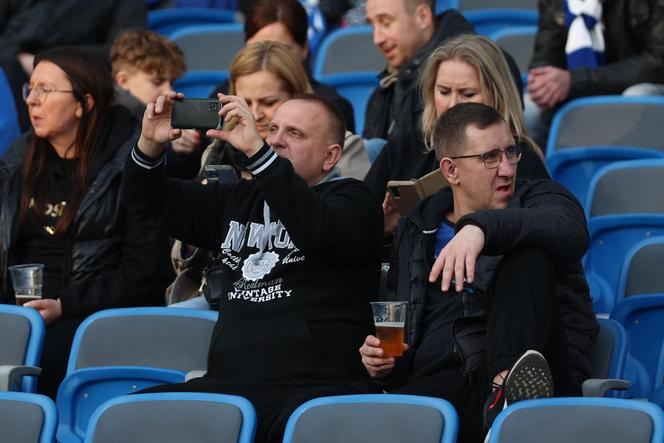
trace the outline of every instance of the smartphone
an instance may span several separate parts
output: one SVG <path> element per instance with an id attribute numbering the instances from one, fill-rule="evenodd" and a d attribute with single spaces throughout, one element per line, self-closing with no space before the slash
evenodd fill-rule
<path id="1" fill-rule="evenodd" d="M 232 166 L 228 165 L 206 165 L 204 168 L 204 175 L 208 182 L 212 182 L 215 181 L 220 183 L 233 184 L 238 182 L 238 178 L 235 170 Z"/>
<path id="2" fill-rule="evenodd" d="M 221 109 L 222 105 L 220 101 L 211 99 L 183 99 L 174 101 L 171 118 L 171 125 L 173 128 L 186 129 L 198 129 L 202 130 L 213 129 L 220 127 L 221 120 L 218 114 Z"/>
<path id="3" fill-rule="evenodd" d="M 407 181 L 389 181 L 387 185 L 387 189 L 394 201 L 400 214 L 403 216 L 411 209 L 416 206 L 423 197 L 415 180 L 409 180 Z"/>

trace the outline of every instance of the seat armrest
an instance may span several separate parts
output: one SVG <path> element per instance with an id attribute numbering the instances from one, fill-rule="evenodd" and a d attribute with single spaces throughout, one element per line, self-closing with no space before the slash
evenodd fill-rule
<path id="1" fill-rule="evenodd" d="M 0 391 L 20 391 L 20 386 L 19 386 L 23 376 L 30 375 L 39 375 L 41 372 L 41 368 L 33 366 L 15 365 L 0 365 Z"/>
<path id="2" fill-rule="evenodd" d="M 193 370 L 188 372 L 187 372 L 185 376 L 185 382 L 195 378 L 199 378 L 205 376 L 207 372 L 206 370 Z"/>
<path id="3" fill-rule="evenodd" d="M 583 397 L 604 397 L 607 391 L 616 389 L 619 390 L 627 390 L 630 386 L 630 382 L 622 379 L 588 379 L 583 382 L 582 387 Z"/>

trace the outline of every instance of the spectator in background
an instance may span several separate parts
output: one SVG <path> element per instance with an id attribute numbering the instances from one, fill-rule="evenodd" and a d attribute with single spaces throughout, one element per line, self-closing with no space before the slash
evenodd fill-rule
<path id="1" fill-rule="evenodd" d="M 387 60 L 388 66 L 380 75 L 380 84 L 373 92 L 367 105 L 365 124 L 363 135 L 365 139 L 377 138 L 388 139 L 395 135 L 417 129 L 420 121 L 422 105 L 416 86 L 421 66 L 433 50 L 449 38 L 463 34 L 474 34 L 474 27 L 457 11 L 450 9 L 437 16 L 434 15 L 435 2 L 431 0 L 367 0 L 366 7 L 367 19 L 373 30 L 374 44 Z M 521 80 L 518 68 L 509 54 L 505 54 L 517 88 L 521 91 Z"/>
<path id="2" fill-rule="evenodd" d="M 26 108 L 21 98 L 21 85 L 27 81 L 32 71 L 34 56 L 43 50 L 64 45 L 76 45 L 94 52 L 99 56 L 106 58 L 112 42 L 121 30 L 132 27 L 146 27 L 146 5 L 145 1 L 127 0 L 28 0 L 23 2 L 19 10 L 14 9 L 11 16 L 7 20 L 0 38 L 0 65 L 4 70 L 12 87 L 22 130 L 27 130 L 30 125 Z"/>
<path id="3" fill-rule="evenodd" d="M 35 68 L 24 90 L 32 124 L 31 130 L 16 141 L 0 166 L 0 213 L 2 242 L 0 249 L 0 301 L 13 304 L 14 296 L 7 270 L 8 265 L 27 263 L 44 263 L 43 299 L 25 303 L 40 313 L 48 326 L 41 362 L 43 371 L 39 379 L 39 391 L 54 398 L 65 371 L 69 350 L 76 328 L 87 315 L 105 308 L 161 304 L 166 278 L 167 238 L 144 226 L 119 202 L 120 182 L 126 157 L 138 139 L 133 117 L 124 107 L 110 106 L 113 93 L 112 83 L 105 60 L 76 47 L 63 47 L 44 51 L 35 56 Z"/>
<path id="4" fill-rule="evenodd" d="M 516 89 L 503 53 L 498 46 L 486 37 L 475 35 L 463 35 L 446 41 L 431 54 L 420 70 L 420 91 L 424 105 L 421 123 L 422 130 L 412 130 L 389 140 L 369 171 L 365 181 L 376 196 L 383 204 L 385 219 L 385 235 L 394 233 L 399 216 L 392 198 L 386 188 L 389 180 L 407 180 L 421 177 L 437 169 L 440 163 L 432 148 L 432 139 L 437 119 L 456 104 L 467 102 L 483 103 L 496 109 L 508 123 L 513 134 L 519 138 L 523 153 L 519 166 L 518 173 L 520 178 L 548 178 L 540 148 L 527 136 L 520 101 L 520 94 Z"/>
<path id="5" fill-rule="evenodd" d="M 550 123 L 555 111 L 568 100 L 581 97 L 612 94 L 637 95 L 664 95 L 664 0 L 617 0 L 611 1 L 587 0 L 583 2 L 567 0 L 539 0 L 539 26 L 526 91 L 526 120 L 531 133 L 540 144 L 546 143 Z"/>
<path id="6" fill-rule="evenodd" d="M 135 29 L 122 32 L 111 46 L 110 59 L 116 95 L 114 103 L 127 107 L 141 122 L 146 103 L 154 102 L 157 97 L 173 89 L 172 83 L 186 72 L 186 62 L 183 52 L 176 43 L 155 32 L 143 29 Z M 186 129 L 181 137 L 170 144 L 168 150 L 167 171 L 169 175 L 185 179 L 191 177 L 189 156 L 193 145 L 198 146 L 201 142 L 201 137 L 198 131 Z"/>

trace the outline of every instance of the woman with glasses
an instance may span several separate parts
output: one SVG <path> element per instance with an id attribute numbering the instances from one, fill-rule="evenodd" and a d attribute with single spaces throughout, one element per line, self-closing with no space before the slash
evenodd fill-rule
<path id="1" fill-rule="evenodd" d="M 437 119 L 450 108 L 459 103 L 472 102 L 486 104 L 498 110 L 509 125 L 519 144 L 522 153 L 519 159 L 518 176 L 522 178 L 548 178 L 540 148 L 528 137 L 523 119 L 521 103 L 506 61 L 499 47 L 486 37 L 475 35 L 463 35 L 449 40 L 433 52 L 424 65 L 420 75 L 420 87 L 424 102 L 421 129 L 389 140 L 372 166 L 365 180 L 374 193 L 383 203 L 385 218 L 385 235 L 394 232 L 399 216 L 394 200 L 386 191 L 388 180 L 407 180 L 422 177 L 438 168 L 438 160 L 431 149 L 433 133 Z"/>
<path id="2" fill-rule="evenodd" d="M 76 328 L 87 315 L 104 308 L 159 304 L 165 286 L 162 271 L 167 263 L 167 239 L 144 227 L 126 211 L 119 201 L 120 180 L 125 160 L 138 135 L 131 114 L 124 107 L 109 106 L 113 98 L 112 80 L 104 62 L 75 47 L 50 49 L 36 56 L 30 82 L 24 86 L 23 93 L 29 112 L 31 128 L 12 145 L 0 166 L 0 302 L 14 303 L 14 295 L 6 267 L 17 264 L 44 263 L 42 298 L 23 305 L 36 309 L 46 321 L 47 329 L 41 365 L 43 370 L 38 383 L 40 392 L 54 397 L 65 370 L 70 345 Z"/>

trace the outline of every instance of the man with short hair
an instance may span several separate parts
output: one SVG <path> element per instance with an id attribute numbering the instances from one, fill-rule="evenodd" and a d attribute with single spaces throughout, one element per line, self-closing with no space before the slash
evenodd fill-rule
<path id="1" fill-rule="evenodd" d="M 447 39 L 463 34 L 475 34 L 474 28 L 458 11 L 450 9 L 435 17 L 434 10 L 435 0 L 367 0 L 366 9 L 368 23 L 372 26 L 374 44 L 386 59 L 388 65 L 384 71 L 380 73 L 380 84 L 373 92 L 367 105 L 363 137 L 367 139 L 374 138 L 388 139 L 399 133 L 411 131 L 418 127 L 423 106 L 417 86 L 420 67 L 431 53 Z M 510 55 L 504 52 L 519 91 L 521 88 L 521 80 L 518 68 Z"/>
<path id="2" fill-rule="evenodd" d="M 464 103 L 451 108 L 438 121 L 434 137 L 434 145 L 442 173 L 451 185 L 424 200 L 401 221 L 395 237 L 392 266 L 396 276 L 396 298 L 410 303 L 406 338 L 410 348 L 400 361 L 383 358 L 378 339 L 370 335 L 360 350 L 366 368 L 374 378 L 392 377 L 386 388 L 392 392 L 438 396 L 450 400 L 459 411 L 461 422 L 461 441 L 481 441 L 483 414 L 485 427 L 489 426 L 504 404 L 527 398 L 555 395 L 579 395 L 582 382 L 590 376 L 590 355 L 598 329 L 580 261 L 589 243 L 583 208 L 561 185 L 549 180 L 516 180 L 516 171 L 521 152 L 506 123 L 495 109 L 482 104 Z M 545 360 L 532 349 L 541 353 L 550 365 L 550 376 Z"/>
<path id="3" fill-rule="evenodd" d="M 187 183 L 164 177 L 163 157 L 164 143 L 179 136 L 181 131 L 170 126 L 172 104 L 177 95 L 171 92 L 146 108 L 141 137 L 128 162 L 123 188 L 125 202 L 143 215 L 144 219 L 177 239 L 218 252 L 223 266 L 221 281 L 220 318 L 212 337 L 206 376 L 181 384 L 154 388 L 160 391 L 204 391 L 242 395 L 252 401 L 259 415 L 256 442 L 280 442 L 286 421 L 292 411 L 304 401 L 318 396 L 369 392 L 370 383 L 356 353 L 365 336 L 374 329 L 368 299 L 378 292 L 382 238 L 382 211 L 365 184 L 357 180 L 333 178 L 346 131 L 341 113 L 323 98 L 308 95 L 289 100 L 279 107 L 271 122 L 266 144 L 258 134 L 252 114 L 243 98 L 219 94 L 223 106 L 220 115 L 226 122 L 237 120 L 236 127 L 206 132 L 208 136 L 223 139 L 246 155 L 245 165 L 255 178 L 231 185 Z"/>

